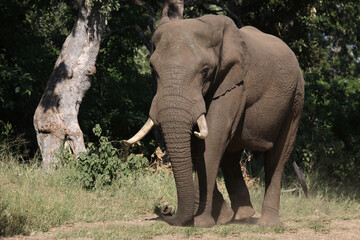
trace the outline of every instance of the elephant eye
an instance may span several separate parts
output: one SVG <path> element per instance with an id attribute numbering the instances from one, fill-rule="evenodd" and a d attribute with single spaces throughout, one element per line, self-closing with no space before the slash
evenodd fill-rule
<path id="1" fill-rule="evenodd" d="M 154 74 L 153 77 L 154 75 L 157 80 L 159 77 L 157 71 L 153 68 L 152 64 L 150 67 L 151 67 L 152 74 Z"/>
<path id="2" fill-rule="evenodd" d="M 203 79 L 207 77 L 209 70 L 208 66 L 207 68 L 206 66 L 201 72 Z"/>

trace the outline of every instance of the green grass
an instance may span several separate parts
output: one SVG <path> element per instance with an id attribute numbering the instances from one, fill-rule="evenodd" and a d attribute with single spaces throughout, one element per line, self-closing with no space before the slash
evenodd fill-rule
<path id="1" fill-rule="evenodd" d="M 0 236 L 27 235 L 33 232 L 48 232 L 51 228 L 68 224 L 75 224 L 74 227 L 56 233 L 54 238 L 133 239 L 149 239 L 157 236 L 178 235 L 184 238 L 206 236 L 210 235 L 219 237 L 234 236 L 245 233 L 274 233 L 279 234 L 296 231 L 300 228 L 310 229 L 315 232 L 327 232 L 331 231 L 327 222 L 338 219 L 345 220 L 360 219 L 360 205 L 357 193 L 351 194 L 339 194 L 339 189 L 330 188 L 325 182 L 320 186 L 316 179 L 310 177 L 309 182 L 311 187 L 316 185 L 311 183 L 317 182 L 316 188 L 310 188 L 310 199 L 305 198 L 297 192 L 293 193 L 283 193 L 281 197 L 281 217 L 284 222 L 293 222 L 297 225 L 293 227 L 286 226 L 273 228 L 263 228 L 256 225 L 242 224 L 232 224 L 224 226 L 216 226 L 210 229 L 206 229 L 191 227 L 172 227 L 160 221 L 137 224 L 116 224 L 116 221 L 140 219 L 145 215 L 153 214 L 156 202 L 167 202 L 176 207 L 176 193 L 174 180 L 171 174 L 162 172 L 158 173 L 153 173 L 149 171 L 138 172 L 122 178 L 109 186 L 96 189 L 92 191 L 85 190 L 77 180 L 75 170 L 66 166 L 53 173 L 44 173 L 35 159 L 30 163 L 19 163 L 19 156 L 6 154 L 3 151 L 0 163 Z M 250 188 L 251 199 L 256 211 L 261 213 L 261 206 L 263 199 L 264 187 Z M 219 177 L 219 189 L 224 192 L 224 181 Z M 106 222 L 110 224 L 91 224 L 91 223 Z"/>
<path id="2" fill-rule="evenodd" d="M 124 178 L 109 187 L 89 191 L 82 188 L 80 183 L 76 181 L 74 170 L 67 168 L 62 168 L 53 173 L 44 173 L 40 167 L 36 165 L 20 164 L 13 162 L 0 162 L 0 235 L 28 234 L 33 231 L 46 231 L 51 227 L 58 226 L 66 223 L 110 221 L 114 220 L 133 219 L 145 214 L 152 213 L 156 200 L 163 195 L 164 199 L 170 199 L 169 194 L 176 195 L 173 189 L 169 189 L 169 183 L 173 183 L 173 178 L 167 174 L 152 174 L 149 172 L 141 174 L 134 174 Z"/>

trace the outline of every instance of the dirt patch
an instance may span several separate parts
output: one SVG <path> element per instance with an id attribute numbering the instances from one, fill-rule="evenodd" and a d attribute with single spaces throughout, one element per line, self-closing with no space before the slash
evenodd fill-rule
<path id="1" fill-rule="evenodd" d="M 87 227 L 88 228 L 106 226 L 139 226 L 153 223 L 160 219 L 155 215 L 145 215 L 141 219 L 133 220 L 123 220 L 113 221 L 95 222 L 91 223 L 87 222 L 80 222 L 72 224 L 66 224 L 59 227 L 52 228 L 48 232 L 44 233 L 33 233 L 28 236 L 23 236 L 23 235 L 11 237 L 0 237 L 0 239 L 13 240 L 49 240 L 54 239 L 56 234 L 60 232 L 65 232 L 70 231 L 77 228 Z M 84 239 L 84 240 L 89 238 L 76 238 L 77 240 Z"/>
<path id="2" fill-rule="evenodd" d="M 177 239 L 200 240 L 198 239 L 208 240 L 225 239 L 229 240 L 242 239 L 268 239 L 291 240 L 316 240 L 327 240 L 331 239 L 352 240 L 360 240 L 360 219 L 355 220 L 338 220 L 330 221 L 327 223 L 323 223 L 324 227 L 320 227 L 320 229 L 302 228 L 298 229 L 295 227 L 301 227 L 303 224 L 296 223 L 292 222 L 284 224 L 284 227 L 291 228 L 282 233 L 255 233 L 249 232 L 236 234 L 232 234 L 222 238 L 216 235 L 208 235 L 185 238 L 180 234 L 168 236 L 161 236 L 152 238 L 158 240 Z"/>
<path id="3" fill-rule="evenodd" d="M 179 234 L 160 236 L 154 236 L 154 239 L 158 240 L 175 239 L 188 239 L 193 240 L 204 239 L 209 240 L 222 239 L 226 239 L 230 240 L 235 239 L 278 239 L 282 240 L 303 239 L 318 239 L 322 240 L 333 239 L 360 239 L 360 219 L 353 220 L 326 220 L 318 222 L 311 222 L 311 220 L 304 222 L 284 222 L 284 228 L 279 228 L 279 231 L 275 232 L 261 233 L 247 232 L 236 234 L 230 234 L 222 238 L 220 236 L 212 234 L 206 234 L 202 236 L 192 236 L 185 238 L 183 235 Z M 73 224 L 69 224 L 54 228 L 45 233 L 34 233 L 29 236 L 20 236 L 1 238 L 0 239 L 13 240 L 17 239 L 22 240 L 45 240 L 55 239 L 56 233 L 67 232 L 79 228 L 85 227 L 88 228 L 106 226 L 136 226 L 149 225 L 159 220 L 155 215 L 149 215 L 137 220 L 108 221 L 91 223 L 83 222 Z M 256 224 L 258 217 L 247 219 L 243 224 Z M 75 238 L 78 239 L 92 239 L 90 238 Z"/>
<path id="4" fill-rule="evenodd" d="M 288 223 L 290 224 L 285 223 L 285 226 L 289 226 L 294 230 L 287 231 L 283 233 L 270 233 L 257 235 L 253 235 L 256 237 L 267 238 L 284 239 L 288 240 L 293 239 L 317 239 L 321 240 L 336 239 L 360 239 L 360 220 L 335 220 L 331 221 L 324 222 L 316 229 L 316 225 L 309 228 L 304 228 L 296 229 L 296 223 L 294 228 L 294 223 Z"/>

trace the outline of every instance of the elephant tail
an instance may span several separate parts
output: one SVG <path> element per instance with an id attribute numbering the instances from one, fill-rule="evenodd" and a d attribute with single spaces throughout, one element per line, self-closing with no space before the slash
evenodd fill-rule
<path id="1" fill-rule="evenodd" d="M 305 177 L 302 171 L 298 166 L 296 163 L 295 159 L 293 162 L 293 167 L 297 176 L 298 179 L 301 185 L 303 191 L 307 199 L 308 197 L 309 199 L 308 191 L 308 187 L 306 182 Z"/>

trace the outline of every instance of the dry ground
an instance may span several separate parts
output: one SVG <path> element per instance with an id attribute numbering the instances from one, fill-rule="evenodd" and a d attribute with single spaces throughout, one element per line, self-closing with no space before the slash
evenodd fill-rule
<path id="1" fill-rule="evenodd" d="M 236 234 L 230 234 L 225 237 L 212 234 L 204 234 L 201 236 L 196 235 L 187 237 L 181 234 L 154 236 L 150 239 L 162 240 L 173 239 L 207 239 L 211 240 L 218 239 L 282 239 L 286 240 L 297 239 L 347 239 L 360 239 L 360 219 L 356 219 L 354 220 L 333 220 L 323 221 L 320 227 L 315 226 L 311 227 L 304 227 L 304 222 L 285 222 L 283 227 L 279 231 L 257 232 L 240 232 Z M 80 228 L 90 230 L 94 228 L 119 227 L 137 227 L 141 226 L 148 227 L 152 224 L 160 222 L 155 215 L 149 215 L 137 220 L 117 221 L 112 221 L 89 223 L 84 222 L 65 225 L 51 229 L 45 233 L 33 233 L 29 236 L 20 236 L 1 238 L 0 239 L 13 240 L 17 239 L 24 240 L 40 240 L 63 239 L 57 235 L 73 231 Z M 240 224 L 245 224 L 254 225 L 257 221 L 259 216 L 258 214 L 251 218 Z M 308 221 L 312 221 L 312 219 L 316 219 L 316 216 L 309 216 Z M 72 238 L 66 237 L 66 239 L 93 239 L 91 238 Z M 119 239 L 127 238 L 123 236 L 119 236 Z"/>

